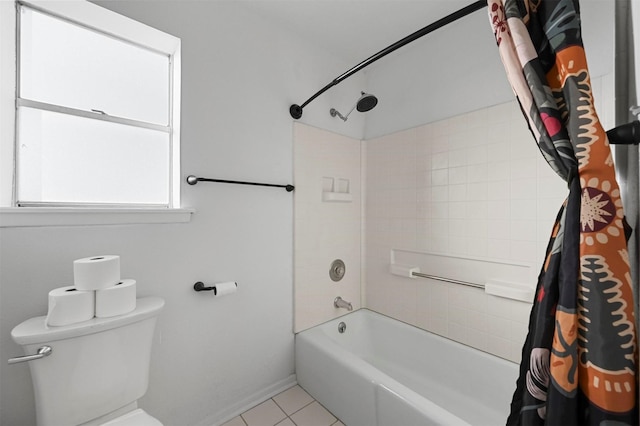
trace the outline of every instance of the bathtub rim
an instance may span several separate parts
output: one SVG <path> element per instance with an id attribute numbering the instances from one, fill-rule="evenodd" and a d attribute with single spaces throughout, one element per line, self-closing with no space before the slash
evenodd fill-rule
<path id="1" fill-rule="evenodd" d="M 303 333 L 308 332 L 325 327 L 334 322 L 336 326 L 347 317 L 356 315 L 367 315 L 378 316 L 390 321 L 398 322 L 412 328 L 419 332 L 424 332 L 428 333 L 437 339 L 447 344 L 460 345 L 475 352 L 479 352 L 482 356 L 486 356 L 500 360 L 514 366 L 519 367 L 520 363 L 511 360 L 459 341 L 453 339 L 430 330 L 425 329 L 416 325 L 380 312 L 374 310 L 367 307 L 361 307 L 350 312 L 345 313 L 339 316 L 294 333 L 295 337 Z"/>

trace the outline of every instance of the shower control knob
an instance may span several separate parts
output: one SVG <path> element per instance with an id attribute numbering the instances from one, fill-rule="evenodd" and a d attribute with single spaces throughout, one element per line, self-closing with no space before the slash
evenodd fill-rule
<path id="1" fill-rule="evenodd" d="M 343 261 L 339 259 L 335 259 L 332 263 L 330 267 L 329 274 L 331 279 L 336 282 L 340 281 L 344 276 L 346 271 L 346 267 Z"/>

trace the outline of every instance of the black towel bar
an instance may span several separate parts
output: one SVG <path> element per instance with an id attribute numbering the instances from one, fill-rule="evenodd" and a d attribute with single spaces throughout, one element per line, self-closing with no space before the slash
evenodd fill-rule
<path id="1" fill-rule="evenodd" d="M 291 192 L 296 188 L 292 185 L 284 185 L 274 184 L 260 183 L 240 181 L 227 180 L 206 178 L 198 177 L 191 175 L 186 178 L 187 184 L 194 185 L 200 182 L 212 182 L 225 183 L 246 185 L 261 186 L 272 187 L 285 188 L 286 192 Z"/>

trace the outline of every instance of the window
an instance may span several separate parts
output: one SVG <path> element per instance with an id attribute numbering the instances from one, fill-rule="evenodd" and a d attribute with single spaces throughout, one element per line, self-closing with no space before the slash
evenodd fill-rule
<path id="1" fill-rule="evenodd" d="M 28 1 L 18 3 L 17 60 L 15 131 L 13 206 L 64 207 L 134 207 L 179 208 L 179 158 L 180 40 L 172 36 L 83 0 L 66 2 Z"/>

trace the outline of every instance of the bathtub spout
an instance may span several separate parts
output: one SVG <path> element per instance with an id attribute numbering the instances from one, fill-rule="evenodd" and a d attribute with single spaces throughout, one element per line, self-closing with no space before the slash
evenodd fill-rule
<path id="1" fill-rule="evenodd" d="M 348 310 L 348 311 L 352 311 L 353 309 L 352 305 L 351 303 L 344 300 L 339 296 L 334 299 L 334 307 L 337 308 L 344 308 Z"/>

